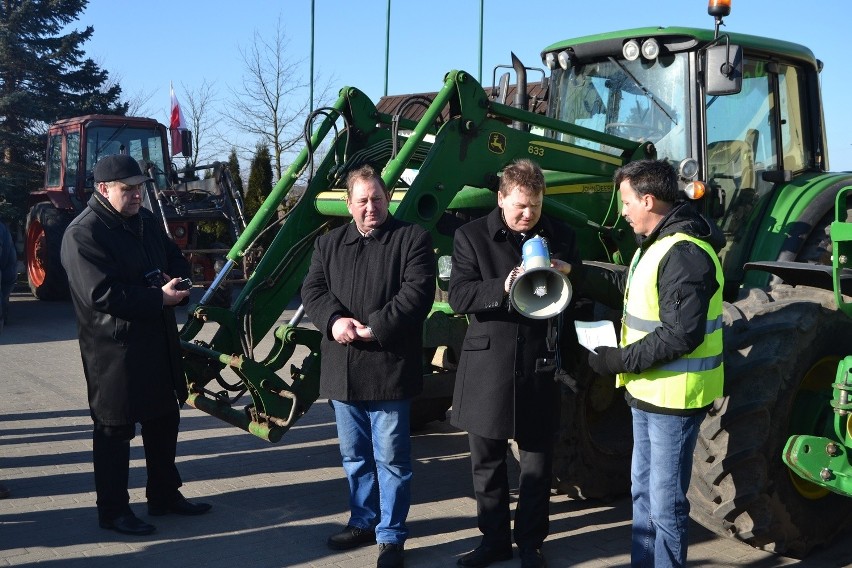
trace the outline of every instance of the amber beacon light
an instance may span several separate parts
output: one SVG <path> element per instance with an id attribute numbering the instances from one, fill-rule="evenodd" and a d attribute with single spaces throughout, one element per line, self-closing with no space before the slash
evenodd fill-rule
<path id="1" fill-rule="evenodd" d="M 731 0 L 708 0 L 708 14 L 717 18 L 723 18 L 729 15 L 731 10 Z"/>

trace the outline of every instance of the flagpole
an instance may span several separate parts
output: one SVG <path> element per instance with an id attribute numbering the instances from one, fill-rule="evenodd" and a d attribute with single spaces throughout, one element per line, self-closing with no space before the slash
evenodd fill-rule
<path id="1" fill-rule="evenodd" d="M 483 49 L 483 31 L 484 9 L 484 0 L 480 0 L 480 10 L 479 33 L 479 83 L 482 84 L 482 71 Z"/>
<path id="2" fill-rule="evenodd" d="M 311 0 L 311 9 L 310 26 L 311 30 L 310 37 L 310 113 L 313 113 L 314 95 L 314 42 L 315 20 L 315 0 Z"/>
<path id="3" fill-rule="evenodd" d="M 389 57 L 390 24 L 391 0 L 387 0 L 386 34 L 385 64 L 385 66 L 384 96 L 388 96 L 388 79 Z"/>

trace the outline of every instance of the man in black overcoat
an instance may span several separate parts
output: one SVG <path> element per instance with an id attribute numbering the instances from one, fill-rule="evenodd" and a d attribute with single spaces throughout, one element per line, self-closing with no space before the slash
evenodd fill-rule
<path id="1" fill-rule="evenodd" d="M 155 516 L 167 514 L 198 515 L 212 508 L 209 504 L 188 502 L 179 491 L 182 481 L 175 465 L 180 406 L 188 396 L 182 369 L 174 306 L 184 301 L 191 292 L 174 288 L 182 277 L 189 277 L 189 265 L 178 248 L 167 236 L 152 213 L 142 207 L 143 184 L 150 179 L 143 175 L 137 162 L 129 155 L 111 155 L 101 159 L 94 167 L 95 189 L 86 209 L 68 226 L 62 241 L 61 260 L 68 276 L 75 313 L 91 416 L 94 422 L 93 457 L 99 526 L 133 536 L 154 533 L 155 527 L 135 516 L 128 503 L 129 443 L 135 436 L 135 425 L 140 422 L 148 477 L 146 491 L 149 514 Z"/>
<path id="2" fill-rule="evenodd" d="M 333 550 L 346 550 L 374 542 L 379 544 L 378 568 L 401 568 L 404 564 L 404 543 L 408 534 L 406 520 L 410 505 L 411 462 L 410 449 L 410 400 L 421 392 L 423 383 L 423 323 L 433 303 L 435 291 L 435 261 L 430 234 L 424 228 L 395 219 L 388 212 L 389 196 L 381 177 L 368 165 L 349 173 L 347 180 L 347 206 L 355 221 L 331 231 L 317 239 L 309 271 L 301 290 L 306 311 L 319 330 L 323 331 L 320 395 L 329 399 L 334 409 L 343 464 L 350 489 L 350 516 L 345 528 L 328 539 L 327 544 Z"/>
<path id="3" fill-rule="evenodd" d="M 567 275 L 571 264 L 580 264 L 574 231 L 541 215 L 546 181 L 539 166 L 530 160 L 519 160 L 504 169 L 497 194 L 498 206 L 488 216 L 467 223 L 455 232 L 448 302 L 454 311 L 471 315 L 458 367 L 452 407 L 452 424 L 468 432 L 479 529 L 484 534 L 480 546 L 457 561 L 461 567 L 481 567 L 512 557 L 512 534 L 510 528 L 509 489 L 506 460 L 509 439 L 514 439 L 519 447 L 520 467 L 519 498 L 515 514 L 514 539 L 519 548 L 524 568 L 545 566 L 541 546 L 549 532 L 549 503 L 554 435 L 558 427 L 560 391 L 552 369 L 536 371 L 536 360 L 554 356 L 547 343 L 549 321 L 525 317 L 511 307 L 508 295 L 512 284 L 522 271 L 522 243 L 538 234 L 548 241 L 553 267 Z"/>

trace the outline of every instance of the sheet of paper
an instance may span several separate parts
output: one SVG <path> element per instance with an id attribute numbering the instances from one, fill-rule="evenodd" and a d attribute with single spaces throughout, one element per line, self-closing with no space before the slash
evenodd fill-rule
<path id="1" fill-rule="evenodd" d="M 608 320 L 590 322 L 582 321 L 575 321 L 575 326 L 579 342 L 583 346 L 594 353 L 595 348 L 601 346 L 617 347 L 617 341 L 613 322 Z"/>

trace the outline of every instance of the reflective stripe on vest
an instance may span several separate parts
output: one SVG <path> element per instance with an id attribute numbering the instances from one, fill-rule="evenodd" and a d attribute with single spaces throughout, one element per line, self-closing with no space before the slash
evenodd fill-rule
<path id="1" fill-rule="evenodd" d="M 717 255 L 710 245 L 704 241 L 687 235 L 678 233 L 664 237 L 653 244 L 644 251 L 636 250 L 628 275 L 628 286 L 625 295 L 625 313 L 622 321 L 621 342 L 622 347 L 635 342 L 660 327 L 659 310 L 658 272 L 660 263 L 672 246 L 683 241 L 690 241 L 706 252 L 714 262 L 718 287 L 709 304 L 703 342 L 692 352 L 679 358 L 636 374 L 624 373 L 617 376 L 617 386 L 625 386 L 632 396 L 638 399 L 663 408 L 683 409 L 700 408 L 706 406 L 722 395 L 723 380 L 722 303 L 723 275 Z"/>

